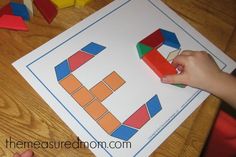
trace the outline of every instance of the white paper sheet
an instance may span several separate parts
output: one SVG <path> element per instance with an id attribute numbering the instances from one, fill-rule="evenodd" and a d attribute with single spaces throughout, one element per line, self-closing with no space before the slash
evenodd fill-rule
<path id="1" fill-rule="evenodd" d="M 165 29 L 175 33 L 177 36 L 181 45 L 181 49 L 204 50 L 210 53 L 214 58 L 221 69 L 227 72 L 231 72 L 236 66 L 235 62 L 228 57 L 159 0 L 116 0 L 110 4 L 38 48 L 12 64 L 19 72 L 45 101 L 71 129 L 77 136 L 84 141 L 104 141 L 108 144 L 112 141 L 124 141 L 110 135 L 74 100 L 72 96 L 65 91 L 59 84 L 55 72 L 55 67 L 74 54 L 83 47 L 92 42 L 97 43 L 106 47 L 103 51 L 71 73 L 89 90 L 96 84 L 112 72 L 116 72 L 126 81 L 123 85 L 102 102 L 105 107 L 122 123 L 127 119 L 153 96 L 157 94 L 162 107 L 159 112 L 142 126 L 129 140 L 131 143 L 131 148 L 112 149 L 111 147 L 103 148 L 95 148 L 90 150 L 97 156 L 146 156 L 153 152 L 206 98 L 209 94 L 199 90 L 188 87 L 184 88 L 180 88 L 172 85 L 162 84 L 158 76 L 139 58 L 136 46 L 138 42 L 151 33 L 159 28 Z"/>

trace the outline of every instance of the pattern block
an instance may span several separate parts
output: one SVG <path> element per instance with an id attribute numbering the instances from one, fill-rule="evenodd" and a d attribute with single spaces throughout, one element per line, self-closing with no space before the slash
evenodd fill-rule
<path id="1" fill-rule="evenodd" d="M 70 94 L 71 94 L 82 86 L 82 85 L 78 79 L 77 81 L 77 79 L 74 75 L 70 74 L 68 76 L 63 79 L 59 82 L 62 87 Z"/>
<path id="2" fill-rule="evenodd" d="M 145 104 L 142 106 L 127 119 L 123 124 L 128 125 L 126 126 L 131 126 L 131 127 L 139 129 L 150 120 L 149 114 Z"/>
<path id="3" fill-rule="evenodd" d="M 79 51 L 55 67 L 57 79 L 59 83 L 74 99 L 97 123 L 103 130 L 111 136 L 126 141 L 133 137 L 147 122 L 161 110 L 161 106 L 157 96 L 155 96 L 143 105 L 136 111 L 126 120 L 122 124 L 101 102 L 106 99 L 115 92 L 123 85 L 125 84 L 125 80 L 115 71 L 112 72 L 99 82 L 90 89 L 88 89 L 74 76 L 72 72 L 80 67 L 94 57 L 94 55 L 98 54 L 106 48 L 101 45 L 91 42 Z"/>
<path id="4" fill-rule="evenodd" d="M 169 63 L 169 61 L 173 59 L 176 55 L 178 55 L 177 51 L 173 52 L 175 50 L 180 50 L 180 44 L 177 37 L 175 33 L 162 29 L 158 29 L 143 39 L 136 45 L 138 52 L 139 56 L 160 78 L 166 75 L 177 74 L 177 71 L 174 66 Z M 172 52 L 168 52 L 168 54 L 164 53 L 161 53 L 157 50 L 161 50 L 163 46 L 166 46 L 173 49 Z M 185 87 L 181 85 L 177 87 Z M 166 50 L 166 47 L 163 49 L 164 50 Z M 166 56 L 167 58 L 163 57 Z M 161 55 L 163 54 L 164 56 Z"/>
<path id="5" fill-rule="evenodd" d="M 72 72 L 81 66 L 89 60 L 93 58 L 95 56 L 81 51 L 78 51 L 78 52 L 74 54 L 70 57 L 68 59 L 70 67 L 70 68 Z"/>
<path id="6" fill-rule="evenodd" d="M 28 29 L 27 25 L 25 24 L 22 18 L 23 17 L 11 15 L 3 15 L 1 16 L 0 17 L 0 28 L 10 29 L 15 30 L 23 31 L 27 31 Z"/>
<path id="7" fill-rule="evenodd" d="M 0 9 L 0 16 L 5 15 L 13 15 L 12 6 L 11 8 L 10 4 L 8 4 L 4 6 Z"/>
<path id="8" fill-rule="evenodd" d="M 168 75 L 177 74 L 177 72 L 175 68 L 155 49 L 153 49 L 153 50 L 146 54 L 143 58 L 144 62 L 160 77 L 162 77 Z"/>
<path id="9" fill-rule="evenodd" d="M 71 73 L 71 71 L 69 67 L 68 61 L 66 60 L 64 61 L 55 67 L 56 76 L 58 81 L 59 81 L 64 78 Z"/>
<path id="10" fill-rule="evenodd" d="M 80 8 L 85 6 L 87 4 L 93 0 L 75 0 L 75 7 L 76 7 Z"/>
<path id="11" fill-rule="evenodd" d="M 56 4 L 54 4 L 49 0 L 35 0 L 33 1 L 35 5 L 40 12 L 48 23 L 51 23 L 56 16 L 57 14 L 57 9 L 55 5 Z"/>
<path id="12" fill-rule="evenodd" d="M 81 50 L 88 53 L 92 55 L 96 55 L 105 49 L 105 47 L 101 45 L 97 44 L 93 42 L 91 42 L 91 43 L 82 48 Z"/>
<path id="13" fill-rule="evenodd" d="M 12 9 L 13 13 L 13 15 L 17 16 L 21 16 L 23 19 L 28 21 L 30 18 L 27 8 L 24 4 L 12 2 L 10 2 L 10 5 Z"/>
<path id="14" fill-rule="evenodd" d="M 130 139 L 138 130 L 124 125 L 122 125 L 114 131 L 111 136 L 121 139 L 126 141 Z"/>
<path id="15" fill-rule="evenodd" d="M 181 48 L 180 47 L 180 44 L 178 40 L 176 35 L 175 34 L 175 33 L 162 29 L 160 29 L 160 31 L 162 35 L 164 38 L 164 42 L 163 44 L 173 47 L 177 49 Z"/>
<path id="16" fill-rule="evenodd" d="M 155 116 L 159 111 L 161 111 L 162 108 L 158 97 L 156 94 L 155 96 L 154 96 L 146 103 L 148 110 L 149 113 L 151 118 Z"/>
<path id="17" fill-rule="evenodd" d="M 69 7 L 74 5 L 75 1 L 76 0 L 52 0 L 52 1 L 57 7 L 61 9 L 62 8 L 64 8 Z"/>
<path id="18" fill-rule="evenodd" d="M 123 77 L 120 77 L 114 70 L 111 74 L 106 77 L 105 77 L 103 81 L 114 91 L 115 91 L 119 88 L 125 83 L 124 79 L 121 78 Z"/>

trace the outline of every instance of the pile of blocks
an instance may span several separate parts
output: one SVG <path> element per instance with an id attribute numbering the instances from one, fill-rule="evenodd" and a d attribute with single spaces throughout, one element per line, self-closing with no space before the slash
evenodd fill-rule
<path id="1" fill-rule="evenodd" d="M 26 26 L 25 21 L 29 21 L 30 19 L 30 14 L 32 17 L 33 13 L 33 3 L 48 23 L 50 24 L 56 16 L 57 14 L 57 10 L 59 9 L 73 6 L 81 8 L 91 1 L 92 0 L 22 0 L 22 3 L 11 2 L 1 8 L 0 9 L 0 28 L 16 30 L 23 31 L 27 31 L 28 29 L 27 24 Z"/>

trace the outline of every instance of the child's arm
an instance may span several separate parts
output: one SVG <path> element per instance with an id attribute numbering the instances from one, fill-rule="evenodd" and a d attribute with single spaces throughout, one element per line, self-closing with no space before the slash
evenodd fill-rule
<path id="1" fill-rule="evenodd" d="M 178 68 L 181 72 L 180 74 L 166 76 L 160 79 L 164 83 L 168 83 L 175 84 L 179 83 L 187 85 L 207 91 L 217 96 L 230 104 L 235 108 L 236 108 L 236 78 L 233 76 L 229 74 L 222 72 L 217 65 L 211 56 L 205 52 L 183 51 L 181 54 L 174 59 L 172 64 Z"/>

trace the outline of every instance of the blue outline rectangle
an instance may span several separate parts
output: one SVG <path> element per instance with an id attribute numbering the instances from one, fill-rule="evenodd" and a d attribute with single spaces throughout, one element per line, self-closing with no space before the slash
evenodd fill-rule
<path id="1" fill-rule="evenodd" d="M 116 8 L 112 11 L 103 16 L 82 30 L 78 32 L 69 38 L 47 52 L 43 55 L 33 61 L 26 66 L 26 67 L 33 75 L 45 88 L 57 101 L 57 102 L 61 104 L 61 105 L 78 123 L 96 142 L 98 142 L 95 137 L 91 134 L 69 110 L 64 105 L 50 90 L 39 78 L 31 69 L 30 66 L 39 60 L 47 55 L 52 52 L 59 47 L 75 37 L 84 31 L 88 29 L 108 16 L 130 2 L 135 0 L 128 0 Z M 157 135 L 174 120 L 189 104 L 189 103 L 201 93 L 201 90 L 198 90 L 187 100 L 180 111 L 168 120 L 166 121 L 164 126 L 137 152 L 134 156 L 138 155 L 152 140 L 154 140 Z M 182 27 L 171 18 L 168 15 L 152 2 L 152 0 L 147 0 L 148 2 L 160 12 L 163 14 L 170 20 L 180 28 L 188 35 L 200 45 L 209 52 L 215 57 L 223 64 L 224 64 L 223 68 L 221 70 L 228 66 L 221 60 L 216 56 L 202 44 L 189 33 Z M 107 155 L 112 156 L 112 154 L 108 152 L 109 151 L 104 148 L 103 149 L 109 154 Z"/>

